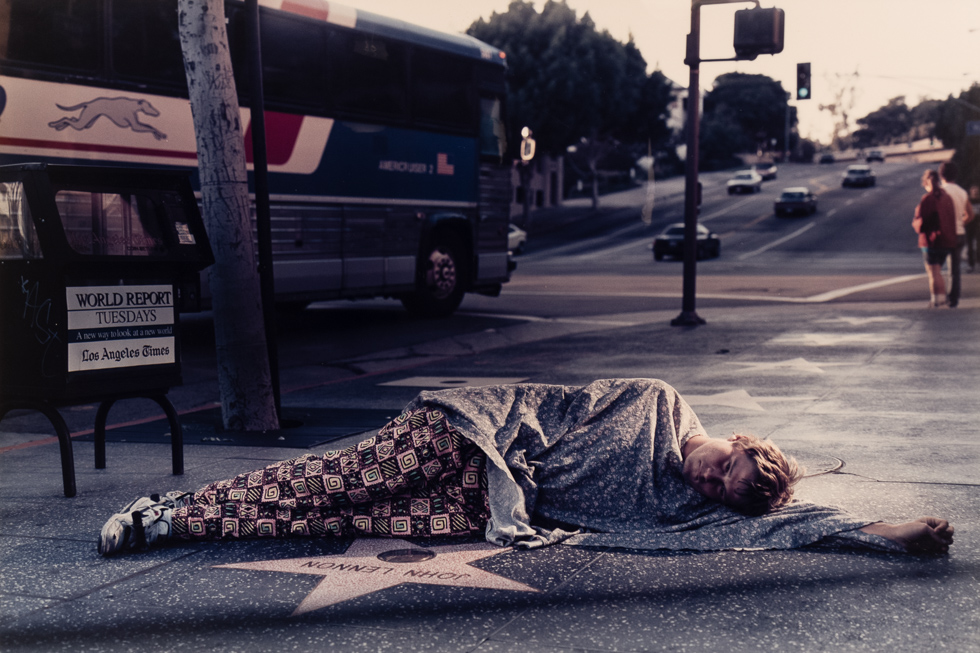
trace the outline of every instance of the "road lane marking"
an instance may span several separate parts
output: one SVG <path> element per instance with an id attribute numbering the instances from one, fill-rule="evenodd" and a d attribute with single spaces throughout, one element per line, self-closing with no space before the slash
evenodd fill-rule
<path id="1" fill-rule="evenodd" d="M 817 225 L 815 223 L 811 222 L 800 229 L 754 251 L 743 254 L 738 257 L 739 261 L 745 260 L 759 254 L 790 240 L 802 234 Z"/>
<path id="2" fill-rule="evenodd" d="M 753 196 L 742 200 L 732 205 L 727 206 L 720 210 L 705 216 L 699 218 L 700 223 L 706 222 L 718 217 L 725 215 L 751 201 L 755 198 Z"/>
<path id="3" fill-rule="evenodd" d="M 599 259 L 607 257 L 610 255 L 617 254 L 622 251 L 633 249 L 649 249 L 650 245 L 649 240 L 650 236 L 643 236 L 641 239 L 602 249 L 589 253 L 575 256 L 574 258 L 587 260 L 592 259 Z"/>
<path id="4" fill-rule="evenodd" d="M 816 303 L 830 301 L 834 299 L 858 292 L 879 288 L 920 278 L 925 275 L 919 273 L 861 284 L 847 288 L 830 291 L 809 297 L 808 300 Z"/>
<path id="5" fill-rule="evenodd" d="M 582 317 L 578 318 L 568 317 L 544 317 L 528 315 L 509 314 L 459 310 L 456 314 L 478 317 L 516 320 L 530 322 L 564 323 L 571 324 L 586 324 L 615 327 L 622 326 L 636 326 L 643 323 L 639 321 L 611 320 Z M 542 296 L 562 296 L 583 294 L 604 297 L 608 295 L 607 293 L 560 293 L 532 291 L 523 292 L 519 291 L 513 294 L 524 294 Z"/>
<path id="6" fill-rule="evenodd" d="M 745 225 L 744 228 L 749 228 L 753 227 L 772 216 L 773 214 L 771 211 L 766 213 L 762 214 Z"/>
<path id="7" fill-rule="evenodd" d="M 813 303 L 824 303 L 856 293 L 924 278 L 926 273 L 917 273 L 851 286 L 806 297 L 783 297 L 777 296 L 734 293 L 711 293 L 697 292 L 697 298 L 705 299 L 759 301 L 806 304 Z M 504 292 L 509 296 L 573 297 L 622 298 L 646 298 L 650 299 L 669 298 L 679 298 L 684 295 L 680 292 L 593 291 L 559 291 L 513 290 L 505 287 Z M 615 325 L 615 323 L 602 320 L 583 320 L 572 318 L 532 318 L 541 321 L 566 322 L 577 322 L 581 321 Z M 523 316 L 509 316 L 485 313 L 489 317 L 523 319 Z"/>

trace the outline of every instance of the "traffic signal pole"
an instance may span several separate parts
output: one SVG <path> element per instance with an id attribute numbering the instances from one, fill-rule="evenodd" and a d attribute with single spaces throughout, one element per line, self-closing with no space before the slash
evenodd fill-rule
<path id="1" fill-rule="evenodd" d="M 700 107 L 699 76 L 700 10 L 701 0 L 692 0 L 691 31 L 687 37 L 687 49 L 685 63 L 690 67 L 687 109 L 687 145 L 685 166 L 685 214 L 682 312 L 670 322 L 672 326 L 696 326 L 706 324 L 705 320 L 696 313 L 697 219 L 698 215 L 697 194 L 699 159 L 699 139 Z"/>
<path id="2" fill-rule="evenodd" d="M 687 141 L 685 185 L 684 254 L 682 312 L 670 322 L 672 326 L 697 326 L 707 324 L 696 312 L 697 220 L 698 215 L 700 98 L 699 77 L 701 62 L 714 61 L 753 60 L 759 53 L 774 54 L 782 50 L 782 9 L 760 10 L 759 0 L 692 0 L 691 21 L 691 30 L 687 37 L 685 64 L 690 68 L 687 109 Z M 764 14 L 765 23 L 750 21 L 744 23 L 748 31 L 740 33 L 738 14 L 743 12 L 736 12 L 736 58 L 700 59 L 700 9 L 702 5 L 744 3 L 755 3 L 755 9 Z"/>

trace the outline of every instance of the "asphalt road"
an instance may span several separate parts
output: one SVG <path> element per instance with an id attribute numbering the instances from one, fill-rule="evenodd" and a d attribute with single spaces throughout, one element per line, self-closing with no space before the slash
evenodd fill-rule
<path id="1" fill-rule="evenodd" d="M 643 187 L 603 198 L 597 212 L 587 202 L 573 201 L 561 210 L 533 214 L 527 253 L 517 257 L 518 268 L 498 298 L 468 295 L 455 315 L 439 321 L 411 317 L 396 300 L 318 302 L 305 311 L 280 313 L 276 335 L 283 392 L 328 378 L 345 379 L 378 368 L 364 360 L 381 359 L 385 368 L 412 363 L 414 353 L 461 342 L 492 342 L 495 333 L 513 329 L 560 328 L 571 330 L 633 322 L 638 315 L 660 310 L 677 315 L 681 306 L 683 264 L 674 260 L 654 261 L 649 245 L 665 225 L 683 219 L 683 179 L 658 182 L 651 224 L 644 224 L 639 217 L 648 191 Z M 917 182 L 926 164 L 893 160 L 873 165 L 878 175 L 877 187 L 866 189 L 840 188 L 840 178 L 847 164 L 780 166 L 778 179 L 765 182 L 760 194 L 728 196 L 725 185 L 729 172 L 703 174 L 704 194 L 700 220 L 721 236 L 722 257 L 698 263 L 698 313 L 709 321 L 728 308 L 839 301 L 907 301 L 925 298 L 921 262 L 910 225 L 912 210 L 921 192 Z M 179 410 L 191 409 L 215 399 L 216 364 L 211 316 L 208 312 L 181 316 L 182 369 L 184 384 L 169 393 Z M 806 218 L 776 218 L 772 206 L 783 187 L 806 185 L 819 194 L 819 212 Z M 4 428 L 42 432 L 49 428 L 42 416 L 25 412 L 6 417 Z M 95 406 L 80 406 L 63 411 L 71 431 L 91 429 Z M 148 408 L 139 401 L 123 402 L 113 409 L 110 424 L 139 418 Z M 980 275 L 965 275 L 965 297 L 980 295 Z"/>
<path id="2" fill-rule="evenodd" d="M 699 266 L 705 274 L 733 272 L 787 274 L 810 273 L 816 268 L 837 273 L 918 269 L 920 263 L 910 225 L 912 212 L 922 192 L 918 179 L 927 164 L 895 160 L 872 164 L 878 178 L 875 188 L 841 188 L 840 181 L 848 162 L 825 165 L 786 164 L 780 167 L 778 179 L 764 182 L 760 193 L 728 196 L 725 183 L 731 173 L 709 173 L 702 175 L 703 193 L 700 221 L 722 238 L 722 256 Z M 677 193 L 678 180 L 657 183 L 674 194 L 656 198 L 650 226 L 641 223 L 640 210 L 647 192 L 642 188 L 601 200 L 599 212 L 569 225 L 561 223 L 541 225 L 539 237 L 533 217 L 527 256 L 520 258 L 518 277 L 529 272 L 532 263 L 602 273 L 642 270 L 651 274 L 677 274 L 668 262 L 652 267 L 648 244 L 669 223 L 683 221 L 683 196 Z M 807 186 L 818 195 L 818 212 L 812 216 L 777 218 L 772 207 L 783 187 Z"/>

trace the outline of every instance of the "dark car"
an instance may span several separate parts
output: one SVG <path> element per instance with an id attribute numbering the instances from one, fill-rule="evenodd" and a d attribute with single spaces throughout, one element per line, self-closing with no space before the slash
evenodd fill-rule
<path id="1" fill-rule="evenodd" d="M 774 209 L 776 217 L 799 214 L 804 215 L 810 215 L 816 212 L 817 208 L 817 197 L 806 187 L 791 187 L 783 190 L 779 198 L 774 204 Z"/>
<path id="2" fill-rule="evenodd" d="M 819 164 L 830 164 L 835 163 L 835 159 L 834 155 L 829 153 L 824 153 L 819 158 Z"/>
<path id="3" fill-rule="evenodd" d="M 866 157 L 866 161 L 869 162 L 876 161 L 881 162 L 885 162 L 885 156 L 882 150 L 870 150 Z"/>
<path id="4" fill-rule="evenodd" d="M 683 257 L 684 232 L 685 228 L 684 223 L 672 223 L 662 233 L 655 238 L 652 247 L 654 259 L 659 261 L 668 256 L 679 258 Z M 720 240 L 715 234 L 699 223 L 697 229 L 697 259 L 716 258 L 720 256 Z"/>
<path id="5" fill-rule="evenodd" d="M 773 163 L 756 163 L 752 168 L 762 177 L 763 181 L 776 179 L 778 170 L 776 165 Z"/>
<path id="6" fill-rule="evenodd" d="M 842 187 L 868 187 L 875 186 L 876 182 L 876 176 L 869 166 L 865 165 L 849 165 L 842 179 Z"/>

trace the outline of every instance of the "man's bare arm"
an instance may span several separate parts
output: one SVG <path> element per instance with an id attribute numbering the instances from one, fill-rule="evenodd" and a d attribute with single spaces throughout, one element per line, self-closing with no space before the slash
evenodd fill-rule
<path id="1" fill-rule="evenodd" d="M 953 541 L 954 528 L 946 520 L 934 517 L 921 517 L 919 519 L 901 524 L 890 524 L 882 522 L 871 524 L 860 529 L 863 532 L 884 537 L 901 545 L 910 553 L 946 553 Z"/>

